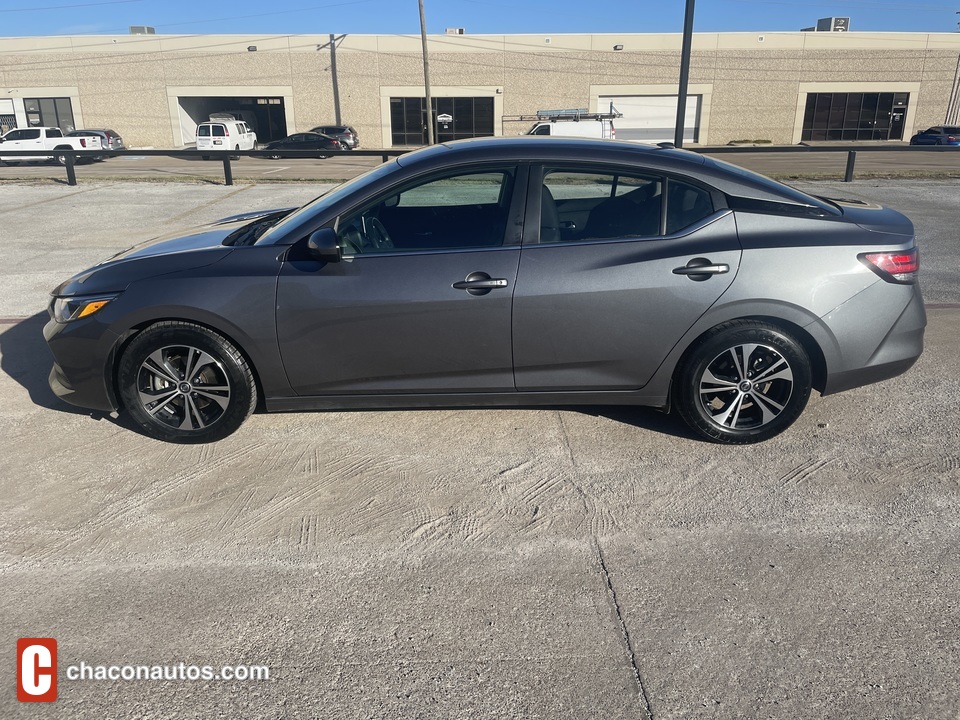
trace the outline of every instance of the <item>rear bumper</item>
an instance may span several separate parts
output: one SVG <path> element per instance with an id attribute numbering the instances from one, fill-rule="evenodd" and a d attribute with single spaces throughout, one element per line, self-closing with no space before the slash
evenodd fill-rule
<path id="1" fill-rule="evenodd" d="M 874 304 L 876 299 L 869 290 L 845 305 L 843 314 L 836 311 L 830 315 L 844 316 L 845 321 L 857 323 L 860 327 L 846 329 L 855 335 L 859 329 L 859 342 L 851 347 L 842 348 L 846 361 L 845 366 L 828 373 L 823 394 L 827 395 L 893 378 L 907 372 L 922 354 L 926 315 L 919 286 L 915 285 L 896 287 L 882 281 L 874 288 L 881 294 L 902 290 L 907 298 L 896 321 L 885 334 L 874 337 L 869 336 L 870 320 L 884 304 Z"/>

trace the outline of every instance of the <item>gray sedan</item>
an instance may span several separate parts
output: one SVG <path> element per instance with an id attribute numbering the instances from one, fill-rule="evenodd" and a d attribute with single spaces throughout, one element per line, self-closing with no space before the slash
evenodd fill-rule
<path id="1" fill-rule="evenodd" d="M 210 442 L 235 432 L 256 407 L 277 411 L 352 408 L 621 404 L 673 409 L 703 438 L 726 443 L 759 442 L 785 430 L 802 413 L 812 389 L 825 395 L 903 374 L 920 356 L 926 319 L 917 280 L 918 260 L 913 225 L 898 212 L 861 202 L 815 198 L 734 166 L 682 151 L 619 142 L 528 137 L 453 142 L 408 154 L 345 183 L 301 208 L 234 216 L 179 237 L 139 246 L 72 278 L 54 290 L 45 335 L 55 358 L 49 384 L 61 398 L 84 407 L 110 412 L 123 407 L 150 436 L 173 442 Z"/>

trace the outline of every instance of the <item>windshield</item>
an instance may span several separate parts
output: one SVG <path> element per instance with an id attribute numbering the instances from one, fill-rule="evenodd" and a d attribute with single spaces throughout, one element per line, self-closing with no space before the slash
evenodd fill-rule
<path id="1" fill-rule="evenodd" d="M 397 163 L 395 159 L 394 161 L 383 164 L 337 186 L 289 215 L 265 232 L 258 240 L 258 244 L 270 244 L 280 237 L 289 235 L 291 243 L 298 238 L 298 230 L 304 230 L 314 223 L 314 219 L 332 205 L 364 185 L 375 182 L 382 177 L 391 173 L 397 169 Z"/>

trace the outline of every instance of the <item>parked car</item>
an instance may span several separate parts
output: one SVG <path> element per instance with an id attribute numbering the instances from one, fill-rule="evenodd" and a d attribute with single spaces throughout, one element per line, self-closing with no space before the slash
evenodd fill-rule
<path id="1" fill-rule="evenodd" d="M 257 134 L 251 130 L 244 121 L 218 117 L 217 119 L 201 123 L 197 126 L 196 147 L 198 151 L 223 150 L 251 150 L 256 148 Z M 211 155 L 202 155 L 202 159 L 208 160 Z"/>
<path id="2" fill-rule="evenodd" d="M 110 151 L 126 149 L 122 137 L 111 129 L 84 129 L 80 130 L 75 130 L 66 134 L 66 137 L 99 137 L 103 148 Z M 95 157 L 94 160 L 99 161 L 114 156 L 111 154 L 106 154 Z"/>
<path id="3" fill-rule="evenodd" d="M 935 126 L 916 134 L 910 140 L 910 145 L 945 145 L 960 146 L 960 127 L 956 126 Z"/>
<path id="4" fill-rule="evenodd" d="M 0 137 L 0 164 L 17 164 L 21 162 L 43 162 L 52 160 L 62 165 L 67 165 L 67 155 L 55 153 L 59 150 L 100 150 L 101 146 L 99 137 L 65 137 L 60 127 L 33 127 L 10 130 Z M 5 151 L 50 150 L 52 155 L 22 156 L 5 156 L 1 153 Z M 77 164 L 93 162 L 93 157 L 77 157 Z"/>
<path id="5" fill-rule="evenodd" d="M 313 132 L 306 133 L 296 133 L 280 140 L 274 141 L 266 145 L 263 149 L 271 151 L 270 158 L 276 158 L 289 157 L 285 153 L 289 151 L 320 150 L 327 150 L 340 151 L 346 148 L 339 139 L 324 134 Z M 322 159 L 328 158 L 329 155 L 322 154 L 318 156 Z"/>
<path id="6" fill-rule="evenodd" d="M 67 402 L 104 412 L 124 408 L 146 433 L 161 440 L 185 443 L 214 441 L 236 431 L 259 403 L 269 411 L 345 408 L 614 404 L 673 409 L 702 437 L 727 444 L 767 440 L 791 425 L 802 412 L 812 389 L 829 394 L 903 374 L 921 354 L 926 317 L 917 279 L 918 259 L 913 224 L 897 211 L 857 201 L 820 199 L 729 164 L 683 151 L 609 141 L 517 137 L 467 140 L 425 148 L 379 166 L 299 208 L 254 212 L 221 220 L 179 237 L 136 247 L 73 277 L 54 289 L 44 334 L 55 359 L 49 385 Z"/>
<path id="7" fill-rule="evenodd" d="M 344 125 L 323 125 L 312 128 L 310 132 L 319 133 L 335 137 L 341 141 L 346 149 L 359 149 L 360 145 L 359 137 L 356 131 L 353 127 Z"/>

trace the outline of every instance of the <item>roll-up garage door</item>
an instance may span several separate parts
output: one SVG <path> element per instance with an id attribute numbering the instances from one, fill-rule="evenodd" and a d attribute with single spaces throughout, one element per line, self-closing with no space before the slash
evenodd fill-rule
<path id="1" fill-rule="evenodd" d="M 675 124 L 678 99 L 676 95 L 638 95 L 636 96 L 600 96 L 598 103 L 599 108 L 609 108 L 611 101 L 618 112 L 624 113 L 622 117 L 615 120 L 616 136 L 617 140 L 629 140 L 648 143 L 671 142 L 675 139 Z M 702 95 L 688 95 L 687 99 L 684 126 L 684 142 L 699 142 L 700 109 Z"/>

